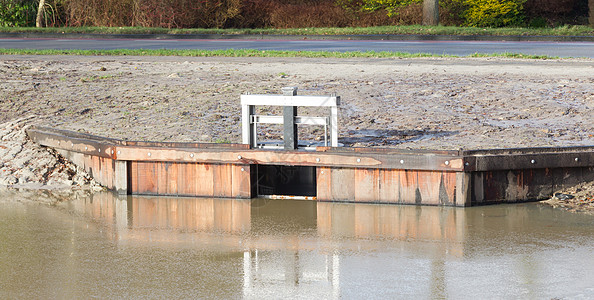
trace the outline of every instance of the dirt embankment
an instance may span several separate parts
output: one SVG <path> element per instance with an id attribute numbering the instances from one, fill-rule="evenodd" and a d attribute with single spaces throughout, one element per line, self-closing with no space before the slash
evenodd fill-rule
<path id="1" fill-rule="evenodd" d="M 343 98 L 339 113 L 339 141 L 347 146 L 383 147 L 418 149 L 465 149 L 594 145 L 594 60 L 549 60 L 471 59 L 343 59 L 137 57 L 15 56 L 3 56 L 0 65 L 0 122 L 8 122 L 31 115 L 35 116 L 31 123 L 129 140 L 189 141 L 208 142 L 241 142 L 239 95 L 246 93 L 279 93 L 283 86 L 297 86 L 301 95 L 323 95 L 335 93 Z M 54 160 L 33 165 L 10 158 L 19 146 L 12 138 L 19 139 L 23 134 L 4 129 L 2 143 L 15 142 L 14 147 L 3 144 L 2 173 L 0 180 L 3 184 L 19 184 L 37 180 L 45 185 L 71 181 L 70 175 L 60 179 L 50 171 L 60 159 L 54 156 Z M 281 139 L 282 129 L 274 126 L 260 126 L 258 139 Z M 300 132 L 300 139 L 311 140 L 321 139 L 323 128 L 309 128 Z M 299 115 L 325 115 L 325 111 L 300 108 Z M 270 108 L 261 108 L 258 113 L 267 114 L 280 112 Z M 2 125 L 7 128 L 21 125 L 17 122 Z"/>
<path id="2" fill-rule="evenodd" d="M 67 161 L 55 151 L 38 145 L 27 138 L 25 130 L 30 122 L 34 121 L 35 117 L 31 116 L 0 124 L 0 192 L 8 187 L 14 189 L 43 190 L 61 190 L 74 188 L 93 188 L 98 186 L 86 172 Z"/>

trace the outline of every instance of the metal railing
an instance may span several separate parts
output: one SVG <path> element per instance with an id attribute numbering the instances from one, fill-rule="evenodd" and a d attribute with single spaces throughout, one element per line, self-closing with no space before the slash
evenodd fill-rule
<path id="1" fill-rule="evenodd" d="M 340 105 L 340 97 L 335 95 L 327 96 L 297 96 L 297 87 L 284 87 L 282 95 L 257 95 L 247 94 L 241 96 L 242 114 L 242 142 L 255 148 L 259 147 L 257 136 L 257 124 L 283 124 L 283 131 L 284 149 L 289 150 L 298 149 L 298 138 L 297 125 L 319 125 L 324 126 L 324 145 L 328 147 L 328 139 L 331 147 L 338 147 L 338 136 L 337 119 L 338 105 Z M 330 107 L 330 113 L 328 117 L 297 116 L 297 108 L 298 106 L 309 107 Z M 283 106 L 283 116 L 273 116 L 255 115 L 255 106 Z"/>

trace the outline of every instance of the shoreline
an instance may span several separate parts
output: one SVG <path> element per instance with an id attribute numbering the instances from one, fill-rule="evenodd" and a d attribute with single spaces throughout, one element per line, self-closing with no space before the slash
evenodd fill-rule
<path id="1" fill-rule="evenodd" d="M 0 97 L 7 100 L 0 104 L 0 124 L 30 115 L 36 116 L 30 123 L 127 140 L 140 140 L 192 142 L 239 142 L 241 138 L 239 95 L 249 92 L 278 94 L 283 86 L 298 86 L 300 95 L 324 95 L 335 93 L 343 98 L 339 110 L 339 141 L 347 146 L 445 150 L 495 148 L 583 146 L 594 145 L 594 121 L 590 115 L 594 106 L 594 60 L 558 60 L 536 61 L 501 59 L 460 59 L 456 58 L 396 59 L 197 58 L 179 57 L 102 57 L 4 56 L 0 66 Z M 272 126 L 260 129 L 259 139 L 280 139 L 283 131 Z M 300 137 L 311 140 L 320 139 L 321 133 L 317 127 L 300 131 Z M 322 115 L 314 109 L 302 109 L 299 114 Z M 261 113 L 272 114 L 279 113 L 265 108 Z"/>

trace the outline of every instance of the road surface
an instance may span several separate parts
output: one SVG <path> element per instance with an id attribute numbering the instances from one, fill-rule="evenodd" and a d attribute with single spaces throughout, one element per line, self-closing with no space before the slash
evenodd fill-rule
<path id="1" fill-rule="evenodd" d="M 415 53 L 427 53 L 441 55 L 467 56 L 476 53 L 492 54 L 497 53 L 519 53 L 533 55 L 542 55 L 564 57 L 581 57 L 594 58 L 594 42 L 510 41 L 389 41 L 367 40 L 283 40 L 197 39 L 193 40 L 181 39 L 63 39 L 54 38 L 42 39 L 19 38 L 1 38 L 0 43 L 0 48 L 37 49 L 79 49 L 98 50 L 121 49 L 196 49 L 209 50 L 232 49 L 281 50 L 306 51 L 337 51 L 341 52 L 354 51 L 385 51 Z"/>

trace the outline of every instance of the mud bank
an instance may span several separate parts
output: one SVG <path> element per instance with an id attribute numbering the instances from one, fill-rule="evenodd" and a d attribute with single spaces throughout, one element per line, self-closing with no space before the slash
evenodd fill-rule
<path id="1" fill-rule="evenodd" d="M 67 161 L 53 150 L 39 146 L 28 139 L 25 131 L 29 123 L 34 122 L 35 117 L 27 117 L 0 124 L 0 191 L 10 188 L 15 189 L 40 190 L 68 190 L 73 188 L 82 189 L 95 189 L 99 187 L 86 172 Z"/>

